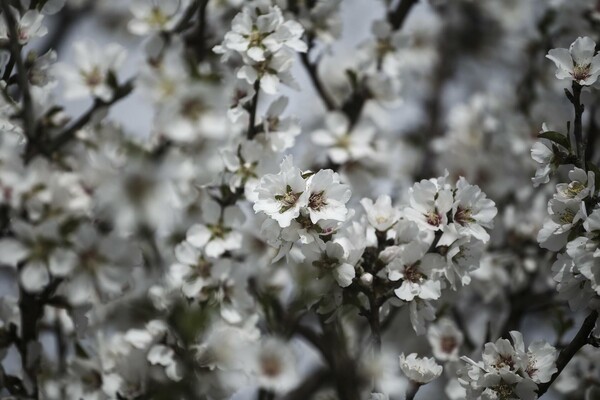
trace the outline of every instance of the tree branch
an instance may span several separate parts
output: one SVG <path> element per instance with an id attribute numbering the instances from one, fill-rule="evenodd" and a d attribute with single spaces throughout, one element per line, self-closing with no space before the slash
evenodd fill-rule
<path id="1" fill-rule="evenodd" d="M 331 111 L 337 108 L 333 99 L 329 96 L 318 75 L 318 63 L 312 63 L 310 62 L 308 54 L 312 48 L 313 39 L 311 37 L 309 40 L 307 53 L 300 53 L 300 57 L 302 62 L 305 67 L 311 81 L 315 89 L 328 110 Z"/>
<path id="2" fill-rule="evenodd" d="M 371 333 L 373 346 L 376 353 L 381 353 L 381 346 L 382 342 L 381 337 L 380 307 L 380 305 L 373 293 L 369 297 L 369 304 L 370 308 L 369 312 L 368 317 L 369 324 L 371 328 Z"/>
<path id="3" fill-rule="evenodd" d="M 394 30 L 398 30 L 403 24 L 410 11 L 415 4 L 418 3 L 418 0 L 400 0 L 398 5 L 396 9 L 389 12 L 387 16 L 388 21 L 392 26 Z"/>
<path id="4" fill-rule="evenodd" d="M 28 146 L 27 152 L 25 156 L 26 161 L 30 161 L 35 156 L 39 154 L 44 154 L 49 156 L 71 140 L 72 140 L 77 132 L 90 122 L 95 113 L 101 109 L 113 105 L 131 93 L 134 87 L 133 80 L 130 80 L 116 88 L 113 98 L 107 102 L 100 99 L 96 99 L 91 107 L 78 119 L 52 140 L 44 146 L 39 143 L 36 145 Z"/>
<path id="5" fill-rule="evenodd" d="M 598 311 L 592 311 L 584 321 L 580 329 L 572 340 L 560 353 L 556 362 L 557 372 L 554 374 L 549 382 L 539 385 L 537 393 L 540 398 L 545 393 L 546 393 L 552 384 L 558 377 L 566 366 L 579 350 L 588 343 L 588 339 L 595 326 L 596 321 L 598 317 Z"/>
<path id="6" fill-rule="evenodd" d="M 311 396 L 327 383 L 327 381 L 331 379 L 331 373 L 327 369 L 323 368 L 319 368 L 309 375 L 306 378 L 297 388 L 287 394 L 282 400 L 303 400 L 312 398 Z"/>
<path id="7" fill-rule="evenodd" d="M 582 86 L 574 81 L 572 85 L 572 92 L 571 97 L 568 92 L 567 95 L 574 107 L 575 115 L 573 133 L 576 145 L 577 155 L 581 159 L 582 168 L 586 169 L 586 153 L 582 127 L 582 115 L 584 111 L 584 107 L 581 103 L 581 96 Z"/>

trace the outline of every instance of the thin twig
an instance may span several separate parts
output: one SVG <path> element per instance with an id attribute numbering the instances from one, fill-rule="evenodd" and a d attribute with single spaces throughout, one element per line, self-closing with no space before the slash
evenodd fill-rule
<path id="1" fill-rule="evenodd" d="M 262 388 L 258 390 L 257 396 L 257 400 L 273 400 L 275 397 L 274 393 L 265 389 Z"/>
<path id="2" fill-rule="evenodd" d="M 398 30 L 403 24 L 410 11 L 415 4 L 418 3 L 418 0 L 399 0 L 399 3 L 395 10 L 390 11 L 387 17 L 389 22 L 392 26 L 394 30 Z"/>
<path id="3" fill-rule="evenodd" d="M 585 159 L 589 162 L 594 162 L 595 156 L 595 149 L 599 132 L 598 125 L 596 122 L 595 118 L 590 118 L 590 121 L 584 141 L 585 151 Z M 590 111 L 590 115 L 595 115 L 597 108 L 594 106 Z"/>
<path id="4" fill-rule="evenodd" d="M 9 60 L 5 67 L 2 77 L 2 81 L 8 82 L 8 81 L 11 76 L 14 67 L 15 61 L 15 57 L 11 52 Z"/>
<path id="5" fill-rule="evenodd" d="M 304 53 L 300 53 L 300 57 L 302 62 L 305 67 L 311 81 L 313 85 L 319 96 L 329 111 L 335 110 L 337 108 L 334 101 L 329 95 L 326 90 L 318 75 L 318 63 L 312 63 L 309 59 L 308 54 L 312 48 L 312 44 L 313 40 L 309 39 L 308 51 Z"/>
<path id="6" fill-rule="evenodd" d="M 259 79 L 255 81 L 254 86 L 255 93 L 251 102 L 249 113 L 250 115 L 248 127 L 247 132 L 247 139 L 252 140 L 257 133 L 256 124 L 256 116 L 258 103 L 259 99 L 260 85 L 260 81 Z"/>
<path id="7" fill-rule="evenodd" d="M 176 33 L 180 33 L 186 30 L 190 27 L 190 23 L 198 8 L 200 4 L 200 1 L 207 2 L 206 0 L 197 0 L 190 4 L 187 8 L 180 20 L 179 20 L 171 32 Z"/>
<path id="8" fill-rule="evenodd" d="M 288 393 L 282 400 L 303 400 L 312 398 L 313 395 L 331 379 L 331 374 L 326 368 L 319 368 L 305 378 L 303 382 L 298 385 L 297 388 Z"/>
<path id="9" fill-rule="evenodd" d="M 206 11 L 208 3 L 208 0 L 201 0 L 198 12 L 198 24 L 196 32 L 196 47 L 197 61 L 203 60 L 205 55 L 206 49 L 206 28 L 207 24 L 206 22 L 207 18 Z"/>
<path id="10" fill-rule="evenodd" d="M 406 394 L 406 400 L 413 400 L 415 397 L 421 386 L 422 385 L 412 382 L 410 387 Z"/>
<path id="11" fill-rule="evenodd" d="M 26 157 L 27 161 L 31 160 L 35 155 L 41 154 L 50 155 L 74 138 L 76 133 L 91 121 L 92 117 L 101 109 L 112 105 L 119 101 L 131 93 L 134 87 L 133 80 L 130 80 L 117 88 L 112 99 L 107 101 L 96 99 L 93 105 L 78 119 L 61 133 L 57 135 L 55 139 L 51 141 L 45 146 L 31 146 L 28 150 Z"/>

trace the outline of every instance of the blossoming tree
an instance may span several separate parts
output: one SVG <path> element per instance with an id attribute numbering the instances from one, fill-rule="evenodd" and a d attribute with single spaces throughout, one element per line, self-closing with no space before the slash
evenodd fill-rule
<path id="1" fill-rule="evenodd" d="M 600 287 L 600 113 L 597 105 L 600 56 L 596 51 L 600 11 L 594 1 L 342 0 L 0 0 L 0 398 L 57 400 L 178 399 L 338 400 L 433 399 L 469 400 L 600 399 L 600 332 L 597 328 Z M 93 22 L 107 40 L 79 33 L 84 22 Z M 145 122 L 145 132 L 131 132 L 132 120 Z M 88 109 L 75 112 L 72 103 Z"/>

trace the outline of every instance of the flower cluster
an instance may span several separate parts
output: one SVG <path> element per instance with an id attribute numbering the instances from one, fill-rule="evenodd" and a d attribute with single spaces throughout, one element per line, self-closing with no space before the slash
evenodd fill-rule
<path id="1" fill-rule="evenodd" d="M 348 214 L 346 204 L 350 198 L 351 193 L 348 185 L 341 183 L 339 175 L 331 170 L 322 170 L 315 173 L 309 172 L 304 173 L 298 168 L 294 166 L 292 157 L 287 157 L 282 161 L 279 174 L 268 174 L 262 177 L 255 190 L 258 195 L 253 210 L 266 214 L 269 218 L 263 226 L 263 230 L 267 236 L 273 238 L 270 243 L 279 248 L 279 257 L 288 254 L 292 245 L 298 241 L 317 252 L 325 248 L 323 237 L 331 236 L 346 219 Z"/>
<path id="2" fill-rule="evenodd" d="M 447 176 L 416 183 L 409 191 L 409 204 L 402 209 L 400 218 L 394 221 L 394 230 L 385 229 L 378 232 L 391 237 L 390 245 L 381 252 L 379 258 L 386 264 L 385 269 L 388 278 L 396 288 L 394 292 L 398 298 L 410 304 L 412 321 L 416 331 L 422 334 L 425 320 L 433 318 L 433 309 L 430 302 L 440 298 L 444 287 L 450 286 L 455 289 L 471 282 L 470 273 L 478 267 L 485 242 L 489 242 L 489 235 L 485 229 L 493 227 L 493 219 L 497 212 L 494 202 L 486 197 L 477 186 L 468 184 L 464 178 L 460 178 L 455 187 L 447 183 Z M 367 207 L 367 213 L 372 215 L 375 222 L 395 217 L 386 209 L 386 200 L 380 199 L 371 207 Z"/>
<path id="3" fill-rule="evenodd" d="M 557 185 L 555 194 L 548 204 L 549 217 L 540 231 L 538 237 L 541 246 L 553 251 L 567 250 L 560 255 L 552 268 L 561 296 L 569 300 L 569 304 L 576 309 L 586 305 L 594 295 L 600 293 L 600 288 L 597 273 L 597 256 L 598 250 L 597 233 L 600 228 L 600 210 L 595 205 L 596 201 L 595 174 L 591 171 L 586 172 L 576 167 L 569 173 L 570 182 Z"/>
<path id="4" fill-rule="evenodd" d="M 598 11 L 586 1 L 432 1 L 135 0 L 0 0 L 0 398 L 67 400 L 227 398 L 377 400 L 424 398 L 448 399 L 533 400 L 549 391 L 590 400 L 600 396 L 597 320 L 600 290 L 600 207 L 596 102 L 600 62 L 596 51 Z M 570 48 L 553 48 L 575 37 Z M 533 338 L 527 349 L 521 336 Z"/>
<path id="5" fill-rule="evenodd" d="M 538 398 L 536 392 L 539 384 L 548 382 L 557 370 L 555 363 L 558 354 L 555 348 L 545 342 L 534 342 L 525 350 L 523 338 L 520 332 L 511 331 L 512 344 L 508 339 L 499 339 L 494 343 L 486 343 L 482 357 L 482 361 L 476 362 L 467 357 L 461 357 L 468 364 L 460 373 L 459 381 L 466 390 L 466 399 L 512 399 L 533 400 Z"/>
<path id="6" fill-rule="evenodd" d="M 246 81 L 250 84 L 260 83 L 260 88 L 267 93 L 276 94 L 281 81 L 291 87 L 297 86 L 290 73 L 295 52 L 307 52 L 307 45 L 301 38 L 304 32 L 303 28 L 298 22 L 291 20 L 285 20 L 281 9 L 277 6 L 272 6 L 264 2 L 258 2 L 252 6 L 244 7 L 240 13 L 233 18 L 231 31 L 224 35 L 223 43 L 215 47 L 214 51 L 218 54 L 223 54 L 225 60 L 233 54 L 240 55 L 244 64 L 237 72 L 237 77 Z"/>

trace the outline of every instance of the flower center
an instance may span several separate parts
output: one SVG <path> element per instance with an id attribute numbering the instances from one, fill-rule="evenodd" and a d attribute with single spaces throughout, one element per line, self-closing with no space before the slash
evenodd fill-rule
<path id="1" fill-rule="evenodd" d="M 297 193 L 293 191 L 290 185 L 287 185 L 285 194 L 280 195 L 276 195 L 275 198 L 277 200 L 281 203 L 281 207 L 279 211 L 281 214 L 292 208 L 296 203 L 302 193 L 302 192 Z"/>
<path id="2" fill-rule="evenodd" d="M 345 134 L 337 139 L 335 146 L 337 147 L 344 148 L 348 148 L 350 144 L 350 138 L 348 134 Z"/>
<path id="3" fill-rule="evenodd" d="M 572 223 L 575 216 L 575 212 L 569 209 L 565 209 L 563 213 L 560 214 L 560 222 L 562 222 L 564 224 L 570 224 Z"/>
<path id="4" fill-rule="evenodd" d="M 82 72 L 85 82 L 89 87 L 95 87 L 99 85 L 103 82 L 103 75 L 99 67 L 95 66 L 94 66 L 91 71 L 87 72 Z"/>
<path id="5" fill-rule="evenodd" d="M 584 190 L 586 186 L 583 183 L 576 181 L 570 183 L 564 193 L 566 197 L 570 198 L 574 198 L 575 197 Z"/>
<path id="6" fill-rule="evenodd" d="M 584 80 L 590 77 L 591 65 L 592 64 L 588 64 L 586 65 L 575 65 L 573 69 L 573 75 L 574 79 L 578 81 L 580 80 Z"/>
<path id="7" fill-rule="evenodd" d="M 425 217 L 426 215 L 426 220 L 428 224 L 434 226 L 438 226 L 441 224 L 442 218 L 441 214 L 433 210 L 426 214 Z"/>
<path id="8" fill-rule="evenodd" d="M 224 238 L 227 233 L 231 232 L 231 228 L 226 227 L 219 224 L 214 224 L 216 225 L 207 225 L 207 226 L 211 232 L 212 236 L 211 239 L 216 238 Z"/>
<path id="9" fill-rule="evenodd" d="M 536 363 L 535 359 L 531 359 L 530 357 L 529 362 L 529 364 L 526 369 L 526 373 L 531 377 L 539 370 L 536 367 Z"/>
<path id="10" fill-rule="evenodd" d="M 262 371 L 264 375 L 270 378 L 274 378 L 281 374 L 283 368 L 282 367 L 280 360 L 276 357 L 272 355 L 263 355 L 261 358 L 261 365 Z"/>
<path id="11" fill-rule="evenodd" d="M 254 28 L 250 34 L 247 38 L 249 42 L 249 48 L 254 47 L 260 47 L 264 36 L 257 28 Z"/>
<path id="12" fill-rule="evenodd" d="M 502 355 L 500 354 L 495 364 L 494 365 L 495 368 L 500 369 L 504 367 L 509 367 L 509 369 L 513 369 L 514 367 L 514 362 L 513 358 L 509 355 Z"/>
<path id="13" fill-rule="evenodd" d="M 18 27 L 17 32 L 17 34 L 19 42 L 24 42 L 28 41 L 29 37 L 27 30 L 20 27 Z"/>
<path id="14" fill-rule="evenodd" d="M 147 19 L 148 24 L 154 27 L 162 27 L 166 25 L 169 20 L 169 17 L 165 14 L 162 11 L 159 7 L 153 7 Z"/>
<path id="15" fill-rule="evenodd" d="M 267 124 L 270 132 L 271 131 L 276 131 L 279 127 L 279 122 L 280 124 L 279 118 L 274 116 L 271 116 L 267 118 Z"/>
<path id="16" fill-rule="evenodd" d="M 450 336 L 445 336 L 441 338 L 440 344 L 441 348 L 444 353 L 450 353 L 457 347 L 458 343 L 456 339 L 454 337 Z"/>
<path id="17" fill-rule="evenodd" d="M 404 271 L 404 278 L 409 281 L 415 283 L 419 283 L 426 279 L 425 275 L 419 271 L 418 267 L 415 263 L 415 265 L 411 265 L 406 267 Z"/>
<path id="18" fill-rule="evenodd" d="M 383 58 L 386 54 L 394 51 L 395 50 L 389 38 L 385 38 L 387 39 L 382 39 L 378 41 L 377 42 L 376 49 L 377 55 L 378 53 L 379 58 Z"/>
<path id="19" fill-rule="evenodd" d="M 194 121 L 199 119 L 207 109 L 206 105 L 200 99 L 195 98 L 185 100 L 181 106 L 181 114 L 188 119 Z"/>
<path id="20" fill-rule="evenodd" d="M 456 222 L 462 225 L 466 225 L 466 224 L 475 222 L 475 221 L 472 217 L 472 211 L 469 209 L 463 209 L 462 207 L 458 207 L 454 219 Z"/>
<path id="21" fill-rule="evenodd" d="M 514 391 L 513 387 L 505 382 L 501 382 L 500 384 L 492 388 L 497 393 L 498 397 L 499 400 L 509 400 L 518 398 Z"/>
<path id="22" fill-rule="evenodd" d="M 339 260 L 330 257 L 324 254 L 324 256 L 323 254 L 319 260 L 313 261 L 312 265 L 320 269 L 327 270 L 332 270 L 339 266 L 340 264 Z"/>
<path id="23" fill-rule="evenodd" d="M 320 192 L 312 193 L 309 198 L 309 207 L 314 210 L 318 211 L 327 204 L 326 199 L 323 191 Z"/>

